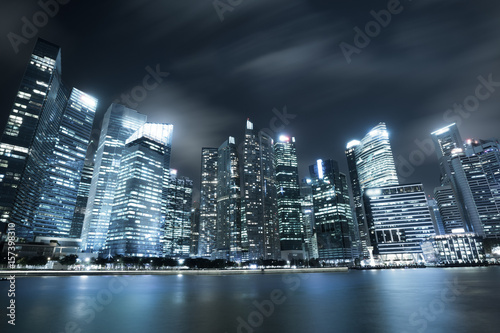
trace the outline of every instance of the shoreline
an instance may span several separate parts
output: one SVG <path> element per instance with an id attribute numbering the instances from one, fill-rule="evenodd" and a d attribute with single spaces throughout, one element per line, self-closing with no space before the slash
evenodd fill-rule
<path id="1" fill-rule="evenodd" d="M 130 275 L 220 275 L 233 275 L 256 274 L 286 274 L 309 273 L 342 272 L 347 272 L 349 271 L 348 267 L 330 267 L 328 268 L 308 268 L 286 269 L 265 269 L 263 272 L 259 269 L 251 269 L 219 270 L 215 269 L 185 270 L 118 270 L 91 270 L 87 271 L 61 270 L 4 270 L 0 271 L 0 278 L 4 277 L 8 277 L 12 275 L 16 277 L 43 276 L 99 276 Z"/>

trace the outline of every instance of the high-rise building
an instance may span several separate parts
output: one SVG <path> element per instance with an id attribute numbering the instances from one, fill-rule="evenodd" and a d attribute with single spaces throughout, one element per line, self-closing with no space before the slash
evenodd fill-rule
<path id="1" fill-rule="evenodd" d="M 442 235 L 446 234 L 444 227 L 444 223 L 441 215 L 439 211 L 439 207 L 435 199 L 428 199 L 428 203 L 432 218 L 433 218 L 434 224 L 434 228 L 437 235 Z"/>
<path id="2" fill-rule="evenodd" d="M 357 249 L 353 239 L 355 239 L 354 220 L 353 220 L 346 176 L 340 172 L 336 161 L 319 159 L 316 164 L 309 166 L 312 188 L 315 226 L 317 237 L 318 251 L 319 259 L 345 263 L 353 261 Z"/>
<path id="3" fill-rule="evenodd" d="M 435 200 L 437 205 L 439 214 L 442 222 L 444 234 L 450 234 L 457 231 L 461 232 L 465 232 L 465 227 L 462 215 L 458 206 L 459 204 L 456 199 L 456 196 L 451 185 L 445 185 L 434 188 L 434 192 Z"/>
<path id="4" fill-rule="evenodd" d="M 307 178 L 302 181 L 300 190 L 301 194 L 301 219 L 304 231 L 304 240 L 307 257 L 307 259 L 319 258 L 318 251 L 317 236 L 315 231 L 314 214 L 313 195 L 311 183 L 312 184 L 311 179 Z"/>
<path id="5" fill-rule="evenodd" d="M 64 112 L 53 150 L 44 169 L 44 178 L 32 223 L 34 236 L 46 236 L 66 238 L 73 236 L 80 237 L 81 225 L 73 225 L 73 218 L 77 200 L 77 196 L 86 154 L 97 104 L 97 100 L 77 89 L 73 88 Z"/>
<path id="6" fill-rule="evenodd" d="M 59 115 L 51 115 L 49 111 L 54 104 L 64 104 L 65 100 L 64 95 L 60 93 L 61 88 L 61 52 L 60 47 L 39 38 L 35 45 L 15 99 L 1 139 L 0 148 L 0 220 L 1 224 L 0 233 L 4 229 L 10 217 L 19 186 L 24 174 L 25 167 L 41 121 L 59 121 Z"/>
<path id="7" fill-rule="evenodd" d="M 458 148 L 460 149 L 463 148 L 463 142 L 457 126 L 455 123 L 449 125 L 430 133 L 435 146 L 438 159 L 440 167 L 441 177 L 441 185 L 445 186 L 450 184 L 451 179 L 450 160 L 453 151 Z M 464 214 L 464 211 L 459 213 Z"/>
<path id="8" fill-rule="evenodd" d="M 368 248 L 370 245 L 370 237 L 368 233 L 370 227 L 367 223 L 362 204 L 363 201 L 362 196 L 366 188 L 393 185 L 399 184 L 387 128 L 385 123 L 381 122 L 369 131 L 361 141 L 357 140 L 353 140 L 348 143 L 346 147 L 346 153 L 349 171 L 350 180 L 353 192 L 353 200 L 355 217 L 358 225 L 360 250 L 366 259 L 368 256 Z"/>
<path id="9" fill-rule="evenodd" d="M 452 183 L 458 193 L 457 197 L 461 205 L 465 206 L 466 218 L 465 229 L 469 232 L 473 232 L 481 236 L 488 238 L 500 238 L 500 145 L 494 140 L 490 141 L 468 140 L 466 150 L 470 154 L 466 154 L 463 149 L 457 150 L 451 155 Z"/>
<path id="10" fill-rule="evenodd" d="M 164 254 L 169 257 L 184 258 L 190 256 L 191 238 L 191 225 L 193 181 L 186 177 L 181 177 L 177 175 L 177 170 L 171 168 L 170 173 L 170 178 L 168 186 L 167 212 L 165 222 L 165 235 Z"/>
<path id="11" fill-rule="evenodd" d="M 304 257 L 303 243 L 304 243 L 303 229 L 301 219 L 301 207 L 297 157 L 294 137 L 288 137 L 283 135 L 274 143 L 277 192 L 278 214 L 281 255 L 283 259 L 288 259 Z"/>
<path id="12" fill-rule="evenodd" d="M 368 188 L 364 192 L 364 204 L 367 220 L 371 226 L 369 230 L 372 246 L 374 246 L 374 253 L 379 255 L 382 260 L 394 260 L 405 261 L 409 260 L 417 262 L 423 259 L 420 243 L 435 235 L 435 232 L 426 197 L 422 184 L 410 184 Z"/>
<path id="13" fill-rule="evenodd" d="M 243 187 L 242 204 L 242 246 L 244 258 L 249 260 L 268 259 L 279 259 L 280 254 L 279 245 L 279 231 L 276 207 L 276 181 L 275 176 L 273 139 L 261 131 L 254 130 L 253 123 L 247 119 L 244 146 L 242 183 Z"/>
<path id="14" fill-rule="evenodd" d="M 59 47 L 40 38 L 35 46 L 15 100 L 0 145 L 0 222 L 13 222 L 17 225 L 16 236 L 32 241 L 36 236 L 45 236 L 61 238 L 75 237 L 77 232 L 72 232 L 72 222 L 83 163 L 98 100 L 77 89 L 72 89 L 69 95 L 61 80 L 61 52 Z"/>
<path id="15" fill-rule="evenodd" d="M 78 190 L 75 208 L 73 216 L 70 238 L 80 238 L 81 236 L 82 230 L 88 199 L 93 174 L 94 166 L 93 162 L 86 164 L 84 164 L 81 175 L 81 178 Z"/>
<path id="16" fill-rule="evenodd" d="M 216 252 L 215 257 L 232 261 L 241 261 L 242 257 L 241 236 L 241 201 L 240 178 L 240 167 L 237 149 L 234 137 L 230 137 L 218 148 L 217 173 L 217 212 L 216 235 Z"/>
<path id="17" fill-rule="evenodd" d="M 191 210 L 191 244 L 190 255 L 193 256 L 198 256 L 199 250 L 200 228 L 200 211 L 199 207 L 193 207 Z"/>
<path id="18" fill-rule="evenodd" d="M 218 150 L 217 148 L 202 148 L 201 165 L 200 207 L 200 218 L 199 235 L 198 256 L 210 257 L 216 249 L 217 219 L 217 172 Z"/>
<path id="19" fill-rule="evenodd" d="M 163 255 L 163 244 L 165 229 L 165 218 L 167 199 L 171 147 L 173 126 L 169 124 L 146 123 L 125 141 L 116 182 L 117 183 L 112 208 L 111 221 L 107 235 L 106 249 L 109 255 L 120 255 L 146 257 L 155 257 Z"/>
<path id="20" fill-rule="evenodd" d="M 484 261 L 485 257 L 482 238 L 476 234 L 472 233 L 460 233 L 456 234 L 439 235 L 431 237 L 426 241 L 422 243 L 422 248 L 426 262 L 438 264 L 453 265 L 480 263 Z"/>
<path id="21" fill-rule="evenodd" d="M 123 150 L 127 139 L 146 123 L 146 116 L 122 105 L 113 103 L 108 109 L 103 118 L 100 137 L 97 150 L 95 156 L 95 163 L 94 170 L 84 222 L 82 229 L 82 250 L 87 251 L 96 252 L 101 251 L 105 243 L 111 217 L 111 212 L 113 204 Z"/>

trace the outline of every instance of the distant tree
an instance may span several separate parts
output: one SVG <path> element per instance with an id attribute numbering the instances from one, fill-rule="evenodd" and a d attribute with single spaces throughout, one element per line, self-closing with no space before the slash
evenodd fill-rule
<path id="1" fill-rule="evenodd" d="M 73 265 L 77 262 L 78 256 L 73 254 L 62 257 L 58 260 L 62 265 L 66 265 L 68 266 Z"/>

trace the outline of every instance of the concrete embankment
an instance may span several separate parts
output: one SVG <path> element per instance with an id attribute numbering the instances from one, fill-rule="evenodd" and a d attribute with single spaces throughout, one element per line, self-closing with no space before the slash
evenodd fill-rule
<path id="1" fill-rule="evenodd" d="M 7 277 L 14 274 L 16 277 L 31 276 L 86 276 L 117 275 L 196 275 L 226 275 L 249 274 L 285 274 L 308 273 L 343 272 L 348 272 L 348 267 L 334 267 L 332 268 L 308 268 L 286 269 L 267 269 L 263 270 L 257 269 L 223 269 L 219 270 L 215 269 L 185 270 L 116 270 L 91 270 L 87 271 L 57 270 L 6 270 L 0 271 L 0 277 Z"/>

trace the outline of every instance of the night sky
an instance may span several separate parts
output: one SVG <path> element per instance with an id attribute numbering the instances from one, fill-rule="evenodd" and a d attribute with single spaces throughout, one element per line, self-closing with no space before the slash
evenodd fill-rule
<path id="1" fill-rule="evenodd" d="M 500 137 L 500 37 L 500 3 L 496 1 L 403 1 L 399 4 L 393 1 L 245 0 L 219 1 L 221 16 L 217 13 L 212 0 L 114 1 L 73 0 L 63 6 L 41 27 L 36 35 L 61 46 L 63 79 L 69 87 L 73 86 L 99 98 L 98 120 L 113 100 L 141 85 L 149 67 L 170 74 L 137 105 L 137 110 L 148 115 L 149 121 L 174 123 L 172 167 L 195 181 L 195 187 L 199 188 L 201 147 L 218 147 L 230 134 L 241 142 L 247 117 L 257 126 L 296 137 L 301 177 L 305 177 L 309 165 L 319 158 L 339 160 L 342 171 L 347 172 L 344 150 L 348 141 L 361 138 L 380 121 L 386 122 L 390 132 L 394 156 L 403 182 L 424 182 L 428 194 L 439 182 L 439 172 L 435 153 L 419 153 L 415 140 L 429 140 L 429 133 L 453 121 L 457 122 L 463 137 L 487 138 Z M 17 54 L 7 36 L 22 35 L 23 16 L 31 23 L 41 8 L 36 1 L 2 0 L 0 4 L 1 126 L 3 128 L 36 38 L 31 37 L 19 45 Z M 370 11 L 378 12 L 389 8 L 394 12 L 385 27 L 369 23 L 375 20 Z M 475 105 L 479 76 L 497 82 L 478 91 L 484 97 Z M 368 22 L 370 41 L 359 37 L 355 45 L 356 27 L 364 32 Z M 449 109 L 465 101 L 471 104 L 461 115 Z M 339 44 L 343 42 L 352 50 L 349 64 Z M 275 113 L 283 114 L 285 106 L 288 115 L 284 124 Z M 400 162 L 411 158 L 414 165 L 409 169 Z"/>

